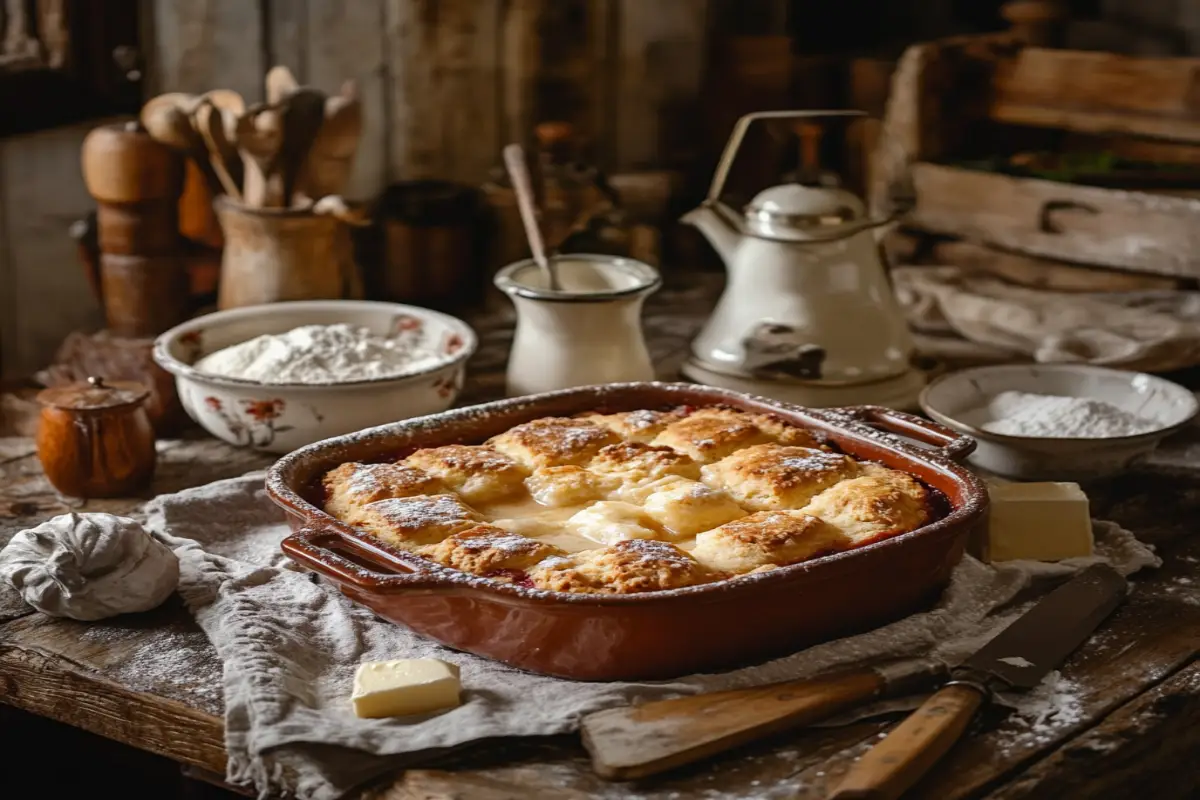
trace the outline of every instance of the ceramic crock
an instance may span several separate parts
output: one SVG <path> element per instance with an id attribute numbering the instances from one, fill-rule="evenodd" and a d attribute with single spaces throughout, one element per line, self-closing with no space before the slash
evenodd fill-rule
<path id="1" fill-rule="evenodd" d="M 559 291 L 550 290 L 544 274 L 533 260 L 520 261 L 504 268 L 496 275 L 495 285 L 512 299 L 517 311 L 517 323 L 507 371 L 507 394 L 515 396 L 601 383 L 653 380 L 654 369 L 643 335 L 640 317 L 644 299 L 661 285 L 661 276 L 652 266 L 628 258 L 593 254 L 570 254 L 552 259 L 563 289 Z"/>

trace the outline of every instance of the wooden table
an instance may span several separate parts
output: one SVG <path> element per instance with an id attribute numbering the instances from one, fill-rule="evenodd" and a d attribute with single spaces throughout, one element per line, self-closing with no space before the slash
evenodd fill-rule
<path id="1" fill-rule="evenodd" d="M 1095 516 L 1119 522 L 1159 548 L 1165 565 L 1137 577 L 1130 599 L 1063 668 L 1063 675 L 1075 684 L 1077 707 L 1054 724 L 1033 729 L 995 709 L 912 796 L 930 800 L 1043 798 L 1047 800 L 1140 797 L 1162 800 L 1200 797 L 1200 773 L 1193 761 L 1200 748 L 1200 457 L 1200 429 L 1178 436 L 1140 471 L 1089 488 Z M 224 775 L 222 700 L 215 652 L 180 603 L 172 602 L 153 612 L 89 625 L 30 614 L 0 624 L 0 700 L 32 713 L 68 723 L 215 775 Z M 379 800 L 566 798 L 640 798 L 654 800 L 750 798 L 819 798 L 889 724 L 875 720 L 839 728 L 794 732 L 663 779 L 632 786 L 607 784 L 593 776 L 575 736 L 479 744 L 370 791 Z M 206 440 L 162 442 L 159 476 L 145 497 L 89 502 L 82 510 L 131 513 L 148 497 L 267 466 L 269 458 Z M 68 508 L 43 479 L 30 439 L 0 439 L 0 540 Z M 650 311 L 651 346 L 656 360 L 669 375 L 698 318 L 679 297 L 667 294 Z M 482 344 L 464 400 L 470 402 L 496 395 L 509 334 L 503 317 L 490 328 L 480 324 Z"/>

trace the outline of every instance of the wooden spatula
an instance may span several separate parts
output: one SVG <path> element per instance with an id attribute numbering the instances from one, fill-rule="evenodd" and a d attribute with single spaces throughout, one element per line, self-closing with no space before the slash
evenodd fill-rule
<path id="1" fill-rule="evenodd" d="M 584 717 L 581 734 L 597 774 L 607 779 L 626 780 L 646 777 L 700 760 L 782 731 L 818 722 L 877 698 L 900 695 L 927 686 L 946 671 L 940 662 L 922 661 L 905 662 L 769 686 L 704 694 L 603 711 Z"/>

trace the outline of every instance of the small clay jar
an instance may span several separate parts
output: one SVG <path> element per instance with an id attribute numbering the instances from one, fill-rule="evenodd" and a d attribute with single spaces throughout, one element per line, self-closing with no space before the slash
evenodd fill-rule
<path id="1" fill-rule="evenodd" d="M 142 384 L 128 382 L 108 382 L 92 376 L 87 382 L 43 390 L 37 398 L 42 407 L 37 437 L 38 455 L 48 480 L 61 494 L 81 498 L 99 498 L 132 495 L 149 484 L 154 474 L 156 455 L 154 432 L 144 404 L 150 393 Z"/>

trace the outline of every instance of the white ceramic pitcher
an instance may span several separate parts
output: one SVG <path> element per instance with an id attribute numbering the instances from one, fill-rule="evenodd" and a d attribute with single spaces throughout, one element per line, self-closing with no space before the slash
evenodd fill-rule
<path id="1" fill-rule="evenodd" d="M 495 285 L 512 299 L 517 311 L 517 323 L 507 371 L 507 394 L 514 396 L 580 386 L 615 382 L 653 380 L 654 371 L 643 335 L 640 318 L 644 299 L 661 285 L 661 277 L 653 267 L 635 260 L 607 255 L 575 254 L 552 257 L 563 290 L 550 291 L 544 274 L 533 260 L 519 261 L 502 269 L 495 277 Z"/>

